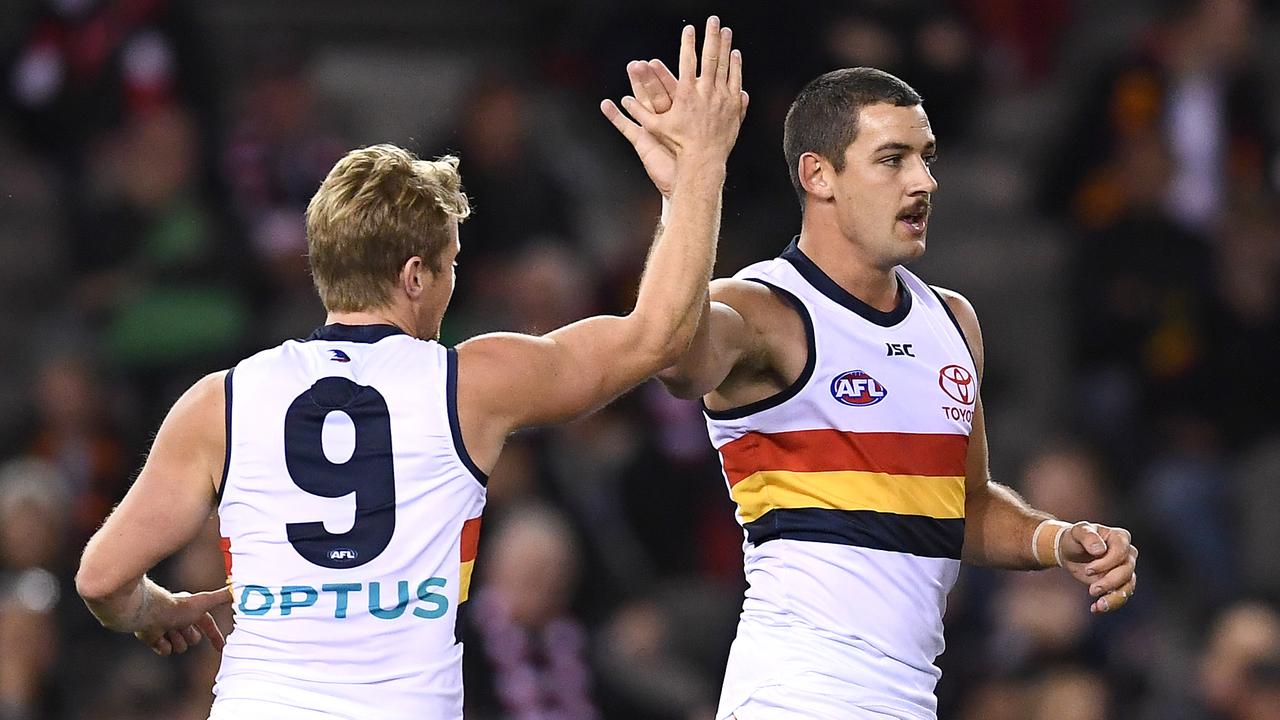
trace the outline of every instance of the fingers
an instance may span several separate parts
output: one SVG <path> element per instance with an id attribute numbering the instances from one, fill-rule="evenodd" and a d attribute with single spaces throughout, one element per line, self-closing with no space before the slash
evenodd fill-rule
<path id="1" fill-rule="evenodd" d="M 656 117 L 653 113 L 646 109 L 632 96 L 625 96 L 622 100 L 622 106 L 642 127 L 647 126 L 655 122 Z"/>
<path id="2" fill-rule="evenodd" d="M 1117 590 L 1125 586 L 1135 573 L 1132 565 L 1126 563 L 1112 569 L 1090 585 L 1089 591 L 1091 596 L 1096 598 Z"/>
<path id="3" fill-rule="evenodd" d="M 633 94 L 645 109 L 654 113 L 663 113 L 672 106 L 672 97 L 667 91 L 662 82 L 648 63 L 641 61 L 634 61 L 627 64 L 627 71 Z"/>
<path id="4" fill-rule="evenodd" d="M 1102 613 L 1113 612 L 1124 606 L 1132 597 L 1136 591 L 1137 575 L 1136 572 L 1122 588 L 1111 592 L 1098 599 L 1091 607 L 1092 613 Z"/>
<path id="5" fill-rule="evenodd" d="M 706 83 L 713 83 L 718 77 L 717 70 L 720 58 L 720 50 L 722 38 L 719 18 L 713 15 L 707 18 L 702 51 L 702 59 L 700 77 Z"/>
<path id="6" fill-rule="evenodd" d="M 635 145 L 643 132 L 642 128 L 625 115 L 612 100 L 603 100 L 600 107 L 603 114 L 626 139 Z M 629 98 L 624 98 L 623 102 L 626 103 Z"/>
<path id="7" fill-rule="evenodd" d="M 207 614 L 197 622 L 197 626 L 210 641 L 210 643 L 216 651 L 221 652 L 225 646 L 225 637 L 212 616 Z"/>
<path id="8" fill-rule="evenodd" d="M 727 81 L 730 91 L 734 93 L 742 93 L 744 108 L 746 103 L 745 93 L 742 90 L 742 56 L 740 50 L 734 49 L 731 53 L 729 59 Z"/>
<path id="9" fill-rule="evenodd" d="M 157 655 L 164 656 L 169 656 L 172 652 L 172 646 L 165 636 L 162 636 L 153 642 L 149 643 L 152 649 Z"/>
<path id="10" fill-rule="evenodd" d="M 731 58 L 733 54 L 732 47 L 732 29 L 725 27 L 720 29 L 719 56 L 716 69 L 717 73 L 716 80 L 718 85 L 724 85 L 728 83 L 731 70 Z"/>
<path id="11" fill-rule="evenodd" d="M 659 59 L 652 59 L 647 63 L 656 78 L 661 84 L 666 93 L 670 97 L 674 97 L 677 87 L 678 82 L 676 77 L 668 67 Z"/>
<path id="12" fill-rule="evenodd" d="M 176 629 L 165 632 L 165 637 L 171 645 L 172 649 L 175 654 L 181 654 L 186 652 L 189 646 L 182 632 Z"/>
<path id="13" fill-rule="evenodd" d="M 741 98 L 740 120 L 744 119 L 746 114 L 750 99 L 749 94 L 745 91 L 739 91 Z"/>
<path id="14" fill-rule="evenodd" d="M 695 77 L 697 63 L 695 46 L 696 38 L 696 33 L 692 25 L 686 25 L 682 32 L 678 66 L 678 78 L 682 81 L 693 81 Z"/>
<path id="15" fill-rule="evenodd" d="M 1118 528 L 1111 528 L 1101 527 L 1099 533 L 1106 538 L 1107 550 L 1102 557 L 1092 561 L 1085 567 L 1085 574 L 1089 576 L 1102 575 L 1119 565 L 1126 562 L 1131 558 L 1136 562 L 1137 554 L 1137 549 L 1131 545 L 1131 535 L 1125 530 Z"/>
<path id="16" fill-rule="evenodd" d="M 217 590 L 205 591 L 194 593 L 175 593 L 174 598 L 180 603 L 183 613 L 178 617 L 186 617 L 195 618 L 221 606 L 230 604 L 233 600 L 232 594 L 227 586 Z"/>

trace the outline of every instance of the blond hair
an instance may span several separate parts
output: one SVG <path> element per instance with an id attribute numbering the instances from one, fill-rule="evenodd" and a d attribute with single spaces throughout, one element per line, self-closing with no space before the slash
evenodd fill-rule
<path id="1" fill-rule="evenodd" d="M 440 272 L 443 253 L 451 238 L 451 220 L 463 221 L 471 212 L 468 199 L 462 190 L 457 157 L 445 156 L 433 161 L 421 160 L 408 151 L 387 143 L 353 150 L 335 164 L 307 206 L 306 227 L 311 272 L 321 300 L 329 311 L 348 312 L 368 310 L 389 304 L 393 286 L 406 260 L 419 255 L 433 272 Z"/>

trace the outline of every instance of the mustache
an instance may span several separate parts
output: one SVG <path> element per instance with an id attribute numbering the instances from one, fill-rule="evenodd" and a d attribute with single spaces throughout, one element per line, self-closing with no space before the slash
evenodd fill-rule
<path id="1" fill-rule="evenodd" d="M 908 207 L 900 211 L 898 215 L 899 218 L 913 216 L 928 215 L 931 211 L 932 203 L 930 199 L 920 199 Z"/>

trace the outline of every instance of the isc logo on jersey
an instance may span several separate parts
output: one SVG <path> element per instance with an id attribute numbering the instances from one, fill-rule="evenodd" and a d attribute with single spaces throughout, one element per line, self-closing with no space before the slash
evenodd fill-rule
<path id="1" fill-rule="evenodd" d="M 838 401 L 846 405 L 855 406 L 864 406 L 873 405 L 883 400 L 888 391 L 877 381 L 862 370 L 853 370 L 841 374 L 833 379 L 831 386 L 832 396 Z"/>

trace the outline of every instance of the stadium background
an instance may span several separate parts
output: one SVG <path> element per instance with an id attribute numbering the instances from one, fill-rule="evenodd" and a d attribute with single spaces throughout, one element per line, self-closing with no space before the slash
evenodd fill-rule
<path id="1" fill-rule="evenodd" d="M 804 82 L 829 68 L 867 63 L 898 73 L 922 92 L 942 149 L 929 253 L 917 268 L 928 280 L 966 293 L 980 312 L 988 350 L 986 402 L 995 476 L 1058 515 L 1129 526 L 1142 549 L 1140 594 L 1117 616 L 1089 618 L 1084 590 L 1062 575 L 966 571 L 951 598 L 940 695 L 943 718 L 1280 718 L 1280 618 L 1268 600 L 1280 589 L 1280 372 L 1280 231 L 1276 210 L 1280 32 L 1275 1 L 995 0 L 781 4 L 347 1 L 5 0 L 0 6 L 0 663 L 0 718 L 205 718 L 217 657 L 206 645 L 178 659 L 157 659 L 132 639 L 98 629 L 70 585 L 81 545 L 127 487 L 163 411 L 192 380 L 323 321 L 305 270 L 302 209 L 332 162 L 349 147 L 388 140 L 430 155 L 456 150 L 476 214 L 463 227 L 459 288 L 444 329 L 448 343 L 494 328 L 541 332 L 579 317 L 627 308 L 657 213 L 657 198 L 627 146 L 595 109 L 599 99 L 624 95 L 627 59 L 674 56 L 679 25 L 717 11 L 734 30 L 754 102 L 729 166 L 719 274 L 777 253 L 798 229 L 798 213 L 780 151 L 782 115 Z M 468 718 L 710 718 L 742 588 L 739 532 L 696 406 L 672 400 L 652 383 L 576 425 L 515 436 L 493 476 L 475 588 L 459 631 L 467 643 Z M 172 589 L 216 588 L 223 573 L 214 528 L 154 574 Z"/>

